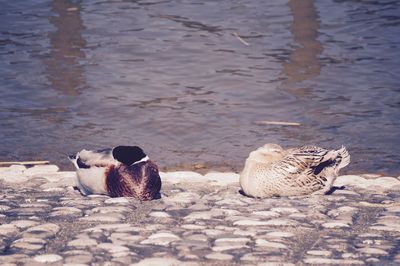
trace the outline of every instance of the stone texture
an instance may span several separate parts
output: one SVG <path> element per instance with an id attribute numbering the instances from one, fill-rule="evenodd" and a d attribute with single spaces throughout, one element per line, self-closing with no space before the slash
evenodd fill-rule
<path id="1" fill-rule="evenodd" d="M 55 262 L 60 261 L 63 259 L 62 257 L 56 254 L 43 254 L 41 255 L 35 256 L 34 259 L 35 261 L 43 263 L 51 263 Z"/>
<path id="2" fill-rule="evenodd" d="M 57 167 L 52 166 L 29 168 L 18 166 L 0 168 L 0 185 L 3 192 L 0 196 L 0 265 L 41 265 L 45 264 L 64 265 L 279 265 L 382 265 L 400 263 L 400 257 L 397 243 L 400 239 L 400 190 L 396 190 L 398 179 L 376 175 L 350 176 L 339 177 L 337 184 L 345 183 L 345 190 L 336 190 L 332 195 L 315 195 L 261 199 L 249 198 L 239 194 L 238 174 L 213 172 L 205 175 L 191 172 L 162 173 L 163 186 L 161 199 L 149 202 L 141 202 L 133 198 L 110 198 L 104 195 L 93 195 L 85 197 L 70 187 L 76 173 L 58 171 Z"/>

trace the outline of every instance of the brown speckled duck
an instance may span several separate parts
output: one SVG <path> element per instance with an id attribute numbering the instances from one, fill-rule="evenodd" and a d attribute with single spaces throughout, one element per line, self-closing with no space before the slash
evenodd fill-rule
<path id="1" fill-rule="evenodd" d="M 314 146 L 305 146 L 298 148 L 285 150 L 277 144 L 265 144 L 265 145 L 250 153 L 246 160 L 244 168 L 240 176 L 240 184 L 245 195 L 256 197 L 289 196 L 302 195 L 314 193 L 327 193 L 332 187 L 333 183 L 338 175 L 340 169 L 346 166 L 350 163 L 350 156 L 345 147 L 335 150 L 328 150 Z"/>
<path id="2" fill-rule="evenodd" d="M 142 200 L 151 200 L 160 197 L 161 181 L 159 174 L 157 165 L 151 161 L 141 148 L 134 146 L 118 146 L 111 149 L 106 149 L 97 151 L 83 150 L 79 152 L 74 156 L 68 156 L 76 167 L 77 175 L 77 187 L 83 195 L 96 194 L 104 194 L 113 197 L 133 197 Z"/>

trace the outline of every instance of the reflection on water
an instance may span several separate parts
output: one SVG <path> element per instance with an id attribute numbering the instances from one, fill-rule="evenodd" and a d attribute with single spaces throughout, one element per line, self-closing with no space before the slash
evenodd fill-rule
<path id="1" fill-rule="evenodd" d="M 80 3 L 76 3 L 72 1 L 64 0 L 54 0 L 51 4 L 51 8 L 57 15 L 50 18 L 50 23 L 54 25 L 57 31 L 49 33 L 50 43 L 51 44 L 49 56 L 45 60 L 46 67 L 48 74 L 48 78 L 51 83 L 52 88 L 70 96 L 77 96 L 80 88 L 84 87 L 85 82 L 83 72 L 83 66 L 79 64 L 79 60 L 85 58 L 85 55 L 82 49 L 86 46 L 86 41 L 81 37 L 81 32 L 84 28 L 82 20 L 80 17 Z"/>
<path id="2" fill-rule="evenodd" d="M 283 84 L 294 84 L 317 76 L 320 74 L 321 68 L 320 62 L 318 57 L 321 53 L 323 49 L 322 44 L 317 39 L 319 27 L 318 15 L 315 9 L 313 0 L 304 0 L 300 1 L 294 0 L 290 0 L 289 5 L 293 18 L 291 29 L 294 39 L 294 41 L 298 43 L 298 47 L 290 54 L 289 62 L 283 64 L 283 69 L 288 78 Z"/>
<path id="3" fill-rule="evenodd" d="M 352 156 L 352 164 L 346 170 L 350 172 L 374 172 L 398 174 L 400 155 L 399 137 L 400 95 L 398 74 L 400 53 L 400 1 L 314 1 L 310 0 L 264 1 L 175 1 L 54 0 L 50 1 L 33 0 L 29 1 L 3 1 L 0 11 L 0 137 L 3 142 L 0 148 L 0 160 L 18 160 L 49 159 L 67 169 L 72 169 L 65 155 L 83 148 L 101 148 L 122 144 L 140 144 L 162 168 L 230 169 L 240 170 L 249 152 L 268 141 L 286 146 L 314 144 L 330 148 L 346 145 Z M 297 122 L 302 126 L 284 126 L 255 123 L 263 120 Z"/>

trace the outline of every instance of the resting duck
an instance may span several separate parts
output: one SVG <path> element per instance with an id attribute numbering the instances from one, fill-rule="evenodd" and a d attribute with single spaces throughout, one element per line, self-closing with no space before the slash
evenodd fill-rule
<path id="1" fill-rule="evenodd" d="M 289 196 L 302 195 L 314 193 L 326 193 L 330 191 L 340 169 L 346 166 L 350 163 L 350 156 L 345 147 L 335 150 L 328 150 L 314 146 L 305 146 L 298 148 L 285 150 L 277 144 L 265 144 L 265 145 L 250 153 L 246 160 L 244 168 L 240 176 L 240 185 L 245 195 L 255 197 Z"/>
<path id="2" fill-rule="evenodd" d="M 77 187 L 83 195 L 96 194 L 104 194 L 113 197 L 134 197 L 141 200 L 151 200 L 159 197 L 159 192 L 161 188 L 161 180 L 159 174 L 157 165 L 151 161 L 141 148 L 134 146 L 118 146 L 111 149 L 106 149 L 97 151 L 83 150 L 79 152 L 74 156 L 68 156 L 77 169 Z"/>

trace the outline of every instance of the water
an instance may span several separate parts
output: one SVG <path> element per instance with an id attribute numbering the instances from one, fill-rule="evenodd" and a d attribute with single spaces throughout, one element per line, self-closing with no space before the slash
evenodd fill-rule
<path id="1" fill-rule="evenodd" d="M 399 175 L 400 165 L 400 60 L 400 1 L 295 1 L 252 1 L 240 0 L 202 1 L 196 0 L 87 1 L 53 0 L 10 1 L 0 0 L 0 139 L 0 160 L 49 160 L 67 169 L 72 169 L 64 155 L 86 148 L 100 148 L 123 144 L 138 144 L 164 169 L 195 169 L 240 170 L 249 152 L 267 142 L 278 143 L 286 147 L 313 144 L 329 148 L 348 147 L 353 161 L 345 172 L 363 173 L 368 172 Z M 300 126 L 267 125 L 263 121 L 297 122 Z"/>

